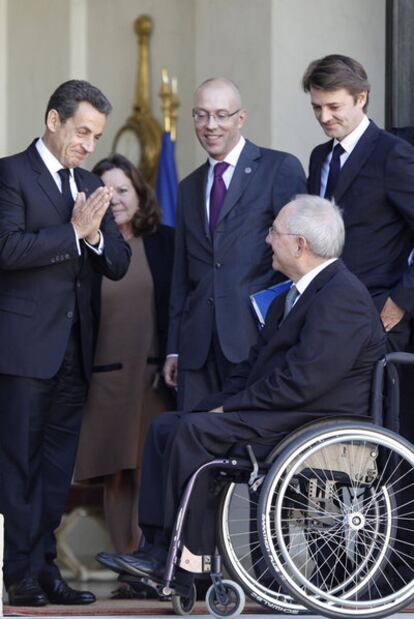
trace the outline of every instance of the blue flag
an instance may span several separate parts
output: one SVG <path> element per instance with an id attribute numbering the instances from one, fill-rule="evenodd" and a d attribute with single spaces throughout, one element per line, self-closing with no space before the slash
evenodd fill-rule
<path id="1" fill-rule="evenodd" d="M 176 204 L 178 180 L 175 159 L 175 143 L 171 140 L 171 136 L 169 132 L 164 132 L 162 138 L 162 143 L 157 175 L 156 188 L 157 197 L 162 210 L 163 216 L 162 220 L 164 224 L 175 227 L 176 215 Z"/>

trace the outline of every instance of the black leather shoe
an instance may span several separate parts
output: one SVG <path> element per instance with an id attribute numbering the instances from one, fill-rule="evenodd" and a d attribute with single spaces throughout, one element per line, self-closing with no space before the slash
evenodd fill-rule
<path id="1" fill-rule="evenodd" d="M 119 574 L 123 571 L 115 561 L 114 557 L 119 556 L 114 553 L 100 552 L 102 553 L 97 554 L 95 558 L 97 562 L 101 564 L 105 567 Z"/>
<path id="2" fill-rule="evenodd" d="M 45 606 L 48 602 L 46 597 L 37 580 L 30 577 L 21 580 L 20 582 L 12 584 L 8 589 L 9 604 L 13 606 Z"/>
<path id="3" fill-rule="evenodd" d="M 151 575 L 157 578 L 162 578 L 165 567 L 165 562 L 149 554 L 142 553 L 138 556 L 129 554 L 119 555 L 115 555 L 114 559 L 122 570 L 130 574 L 141 576 Z"/>
<path id="4" fill-rule="evenodd" d="M 120 574 L 124 573 L 124 569 L 119 566 L 118 559 L 127 556 L 135 557 L 146 556 L 141 552 L 137 551 L 129 555 L 125 555 L 114 553 L 101 552 L 95 557 L 98 562 L 116 573 Z"/>
<path id="5" fill-rule="evenodd" d="M 67 605 L 76 605 L 89 604 L 96 601 L 96 597 L 92 592 L 86 591 L 76 590 L 72 588 L 61 578 L 41 578 L 40 581 L 41 586 L 49 602 L 54 604 Z"/>

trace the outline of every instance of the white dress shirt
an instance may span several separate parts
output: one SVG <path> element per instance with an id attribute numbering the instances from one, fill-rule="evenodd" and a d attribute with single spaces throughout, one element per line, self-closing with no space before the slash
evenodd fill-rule
<path id="1" fill-rule="evenodd" d="M 62 184 L 60 176 L 58 172 L 63 168 L 62 164 L 60 162 L 47 147 L 41 137 L 36 141 L 35 146 L 42 160 L 52 177 L 61 193 L 62 193 Z M 75 179 L 73 169 L 69 168 L 70 177 L 69 178 L 71 194 L 75 202 L 78 194 L 78 190 Z M 83 240 L 93 251 L 99 255 L 101 255 L 103 251 L 104 245 L 103 235 L 99 229 L 98 231 L 100 240 L 98 246 L 93 246 L 84 239 Z M 76 231 L 73 225 L 79 256 L 81 253 L 79 239 Z"/>

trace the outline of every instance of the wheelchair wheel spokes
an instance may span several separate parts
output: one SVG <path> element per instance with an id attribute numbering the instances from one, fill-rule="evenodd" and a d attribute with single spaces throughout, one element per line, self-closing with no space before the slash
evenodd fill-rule
<path id="1" fill-rule="evenodd" d="M 225 488 L 222 496 L 218 526 L 220 550 L 229 573 L 243 588 L 248 595 L 266 607 L 282 612 L 297 613 L 305 611 L 304 607 L 299 604 L 280 586 L 279 582 L 270 569 L 262 553 L 258 530 L 257 513 L 259 491 L 252 492 L 249 488 L 247 483 L 231 483 Z"/>
<path id="2" fill-rule="evenodd" d="M 414 498 L 414 452 L 410 445 L 395 434 L 363 423 L 353 425 L 345 424 L 325 431 L 311 432 L 286 450 L 275 463 L 262 486 L 259 510 L 262 514 L 261 540 L 263 549 L 269 552 L 269 567 L 296 599 L 311 609 L 331 617 L 348 617 L 355 614 L 361 617 L 382 617 L 402 609 L 414 596 Z"/>

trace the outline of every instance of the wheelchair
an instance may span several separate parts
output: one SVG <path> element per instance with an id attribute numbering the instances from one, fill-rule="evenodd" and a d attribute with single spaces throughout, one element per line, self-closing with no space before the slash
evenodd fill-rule
<path id="1" fill-rule="evenodd" d="M 245 594 L 258 603 L 274 611 L 295 614 L 311 611 L 335 619 L 354 615 L 364 618 L 385 617 L 406 607 L 414 597 L 414 446 L 397 434 L 394 422 L 399 406 L 398 364 L 414 364 L 414 353 L 391 353 L 378 363 L 374 375 L 371 419 L 333 417 L 308 424 L 289 435 L 262 460 L 258 459 L 252 446 L 246 446 L 246 458 L 215 459 L 199 468 L 190 479 L 185 489 L 176 518 L 163 581 L 155 582 L 149 577 L 141 580 L 154 587 L 163 596 L 171 595 L 174 611 L 181 615 L 190 614 L 196 599 L 196 588 L 184 591 L 175 586 L 174 576 L 177 566 L 194 574 L 209 573 L 212 583 L 206 594 L 206 603 L 210 614 L 216 617 L 237 617 L 245 606 Z M 213 557 L 193 555 L 183 542 L 183 531 L 191 494 L 199 476 L 208 470 L 215 471 L 222 487 L 218 514 L 217 547 Z M 230 578 L 223 578 L 222 561 Z M 387 394 L 387 407 L 383 406 L 384 390 Z"/>

